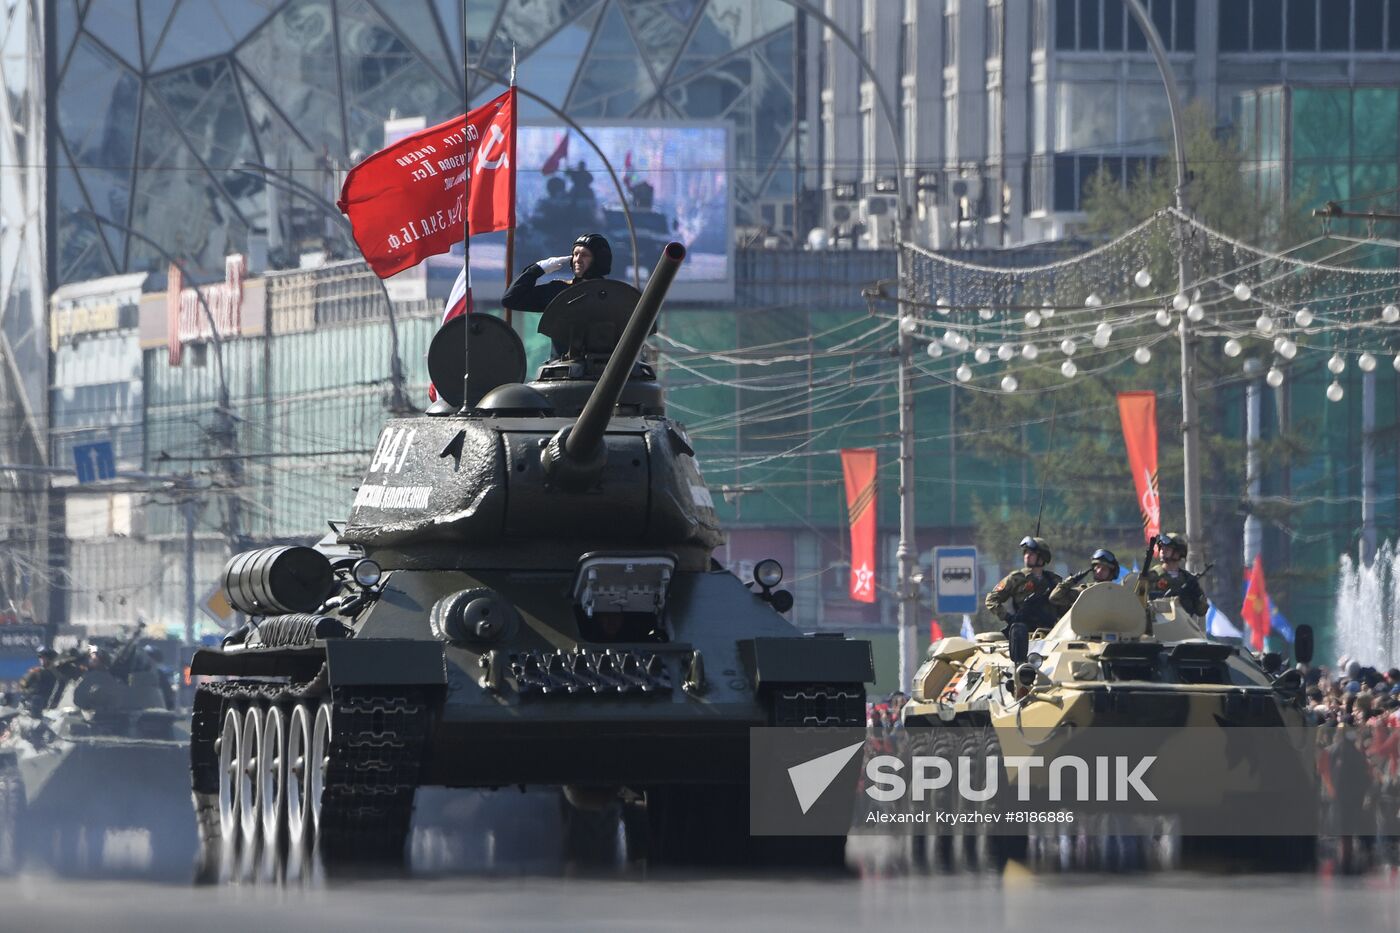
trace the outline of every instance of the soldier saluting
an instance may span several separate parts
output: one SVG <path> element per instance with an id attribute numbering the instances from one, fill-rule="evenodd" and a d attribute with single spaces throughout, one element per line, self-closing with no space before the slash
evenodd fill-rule
<path id="1" fill-rule="evenodd" d="M 1028 536 L 1021 540 L 1020 547 L 1023 553 L 1024 568 L 1008 574 L 984 598 L 984 607 L 1008 624 L 1024 623 L 1030 631 L 1053 626 L 1061 613 L 1049 600 L 1050 593 L 1061 581 L 1061 577 L 1045 568 L 1053 556 L 1051 550 L 1044 538 Z"/>
<path id="2" fill-rule="evenodd" d="M 1069 578 L 1062 580 L 1051 592 L 1049 598 L 1050 603 L 1061 611 L 1068 610 L 1083 591 L 1095 583 L 1116 581 L 1120 572 L 1120 564 L 1112 552 L 1103 548 L 1098 548 L 1091 557 L 1090 567 Z M 1085 577 L 1092 577 L 1086 583 Z"/>
<path id="3" fill-rule="evenodd" d="M 1160 535 L 1149 544 L 1149 556 L 1154 546 L 1160 560 L 1151 562 L 1140 578 L 1139 593 L 1144 602 L 1155 599 L 1176 597 L 1185 610 L 1195 616 L 1205 616 L 1209 608 L 1209 603 L 1197 577 L 1183 568 L 1182 563 L 1189 552 L 1185 536 L 1178 533 L 1166 533 Z"/>

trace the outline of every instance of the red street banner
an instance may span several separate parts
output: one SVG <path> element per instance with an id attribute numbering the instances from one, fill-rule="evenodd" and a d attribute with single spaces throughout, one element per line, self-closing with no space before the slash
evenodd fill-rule
<path id="1" fill-rule="evenodd" d="M 875 588 L 876 490 L 877 452 L 873 449 L 842 449 L 841 456 L 847 501 L 851 540 L 851 567 L 849 592 L 851 600 L 867 603 L 875 603 Z"/>
<path id="2" fill-rule="evenodd" d="M 1145 540 L 1151 540 L 1161 533 L 1160 502 L 1158 480 L 1158 453 L 1155 411 L 1155 392 L 1120 392 L 1117 397 L 1128 459 L 1142 516 Z"/>
<path id="3" fill-rule="evenodd" d="M 1261 556 L 1256 555 L 1248 580 L 1248 584 L 1241 612 L 1242 619 L 1249 628 L 1251 648 L 1256 651 L 1263 651 L 1265 647 L 1265 638 L 1270 629 L 1270 602 L 1266 587 Z"/>
<path id="4" fill-rule="evenodd" d="M 507 229 L 514 224 L 515 178 L 515 88 L 511 88 L 495 99 L 459 117 L 407 136 L 364 160 L 348 173 L 337 206 L 349 217 L 357 244 L 375 273 L 384 279 L 447 250 L 464 238 L 464 217 L 473 235 Z"/>

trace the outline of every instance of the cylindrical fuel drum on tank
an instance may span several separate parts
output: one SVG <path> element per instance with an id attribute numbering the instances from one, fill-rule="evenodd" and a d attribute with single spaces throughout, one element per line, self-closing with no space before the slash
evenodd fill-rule
<path id="1" fill-rule="evenodd" d="M 267 615 L 311 612 L 317 609 L 329 594 L 333 580 L 332 566 L 324 555 L 310 547 L 298 546 L 278 546 L 239 553 L 228 562 L 222 576 L 222 586 L 231 606 L 248 615 Z"/>

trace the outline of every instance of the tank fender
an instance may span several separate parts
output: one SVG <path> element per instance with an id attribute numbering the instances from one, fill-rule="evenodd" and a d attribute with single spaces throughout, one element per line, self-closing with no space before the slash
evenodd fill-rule
<path id="1" fill-rule="evenodd" d="M 275 649 L 254 649 L 235 651 L 204 649 L 196 652 L 191 664 L 191 674 L 222 676 L 288 677 L 294 680 L 308 680 L 326 663 L 331 684 L 337 686 L 376 686 L 383 685 L 438 686 L 447 684 L 443 645 L 437 641 L 373 638 L 369 639 L 330 639 L 321 644 Z"/>
<path id="2" fill-rule="evenodd" d="M 374 639 L 327 641 L 325 648 L 330 682 L 333 687 L 394 685 L 417 686 L 444 686 L 447 680 L 443 645 L 438 641 Z"/>
<path id="3" fill-rule="evenodd" d="M 821 636 L 817 637 L 763 637 L 738 641 L 739 654 L 751 674 L 756 687 L 787 683 L 867 683 L 875 680 L 872 649 L 869 642 L 847 640 L 843 638 Z"/>

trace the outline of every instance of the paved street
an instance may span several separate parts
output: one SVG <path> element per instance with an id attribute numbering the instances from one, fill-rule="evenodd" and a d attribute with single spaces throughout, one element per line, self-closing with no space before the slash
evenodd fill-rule
<path id="1" fill-rule="evenodd" d="M 1068 930 L 1132 928 L 1133 932 L 1198 930 L 1264 931 L 1330 929 L 1355 931 L 1400 930 L 1400 880 L 1391 874 L 1345 879 L 1175 874 L 1151 877 L 1026 877 L 1014 872 L 1004 878 L 934 878 L 782 880 L 715 877 L 602 879 L 554 876 L 504 876 L 378 881 L 305 889 L 262 887 L 200 888 L 132 882 L 71 882 L 28 876 L 0 883 L 3 929 L 18 930 L 220 931 L 303 930 L 525 930 L 856 930 Z"/>

